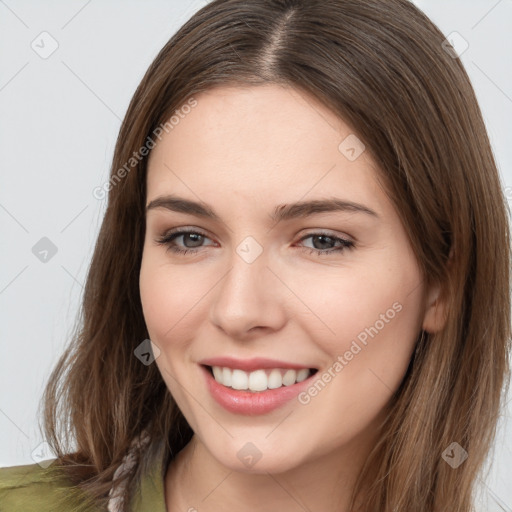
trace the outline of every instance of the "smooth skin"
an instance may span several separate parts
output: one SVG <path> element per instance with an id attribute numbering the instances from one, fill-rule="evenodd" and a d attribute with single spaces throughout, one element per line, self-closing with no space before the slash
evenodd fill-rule
<path id="1" fill-rule="evenodd" d="M 442 328 L 444 315 L 438 287 L 426 287 L 405 232 L 392 203 L 378 183 L 376 168 L 367 150 L 352 162 L 338 147 L 353 131 L 318 100 L 296 89 L 273 85 L 245 87 L 219 87 L 195 96 L 198 105 L 158 142 L 148 161 L 147 204 L 169 194 L 200 203 L 216 213 L 218 220 L 159 207 L 147 210 L 146 233 L 140 276 L 141 302 L 150 337 L 161 351 L 156 363 L 169 390 L 196 434 L 169 466 L 165 479 L 166 509 L 217 512 L 227 510 L 346 511 L 355 478 L 376 440 L 383 410 L 404 377 L 421 328 L 432 333 Z M 227 355 L 242 359 L 265 357 L 316 367 L 320 376 L 347 350 L 360 333 L 377 322 L 397 302 L 403 307 L 306 405 L 295 399 L 268 414 L 249 416 L 226 411 L 210 396 L 198 361 L 210 357 Z M 336 198 L 352 202 L 376 212 L 376 216 L 360 211 L 331 211 L 272 223 L 270 217 L 277 205 Z M 236 250 L 248 236 L 264 250 L 249 264 Z M 262 453 L 259 461 L 249 468 L 236 454 L 249 441 Z M 166 246 L 156 242 L 175 228 L 185 228 L 205 236 L 181 234 Z M 330 236 L 346 239 L 354 244 L 339 251 L 340 243 Z M 171 247 L 191 250 L 186 254 L 172 252 Z"/>

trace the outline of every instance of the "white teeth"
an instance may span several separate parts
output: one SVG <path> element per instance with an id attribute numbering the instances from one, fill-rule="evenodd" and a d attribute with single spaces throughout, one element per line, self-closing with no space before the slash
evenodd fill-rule
<path id="1" fill-rule="evenodd" d="M 300 382 L 306 379 L 310 374 L 310 370 L 308 369 L 302 369 L 297 372 L 297 382 Z"/>
<path id="2" fill-rule="evenodd" d="M 216 380 L 219 382 L 223 381 L 222 375 L 223 376 L 223 369 L 217 366 L 213 366 L 212 368 L 215 379 Z"/>
<path id="3" fill-rule="evenodd" d="M 278 388 L 282 386 L 289 386 L 302 381 L 309 377 L 311 373 L 310 369 L 304 368 L 299 370 L 274 368 L 270 370 L 260 369 L 250 372 L 246 372 L 239 369 L 233 369 L 226 367 L 213 366 L 212 369 L 215 380 L 222 385 L 239 390 L 247 390 L 255 392 Z"/>
<path id="4" fill-rule="evenodd" d="M 284 374 L 283 379 L 283 385 L 288 386 L 294 384 L 296 380 L 297 373 L 294 369 L 290 369 Z"/>
<path id="5" fill-rule="evenodd" d="M 256 370 L 249 374 L 248 384 L 248 388 L 253 391 L 262 391 L 267 389 L 267 377 L 264 370 Z"/>
<path id="6" fill-rule="evenodd" d="M 267 386 L 269 389 L 273 389 L 278 388 L 282 386 L 282 377 L 281 372 L 277 369 L 273 369 L 268 377 L 268 381 Z"/>
<path id="7" fill-rule="evenodd" d="M 232 380 L 232 376 L 231 372 L 229 368 L 222 368 L 222 378 L 220 381 L 220 382 L 225 383 L 226 386 L 231 386 Z"/>
<path id="8" fill-rule="evenodd" d="M 239 390 L 244 390 L 248 389 L 248 382 L 249 378 L 248 374 L 244 371 L 237 369 L 233 369 L 231 377 L 231 388 Z M 224 372 L 227 370 L 224 368 Z"/>

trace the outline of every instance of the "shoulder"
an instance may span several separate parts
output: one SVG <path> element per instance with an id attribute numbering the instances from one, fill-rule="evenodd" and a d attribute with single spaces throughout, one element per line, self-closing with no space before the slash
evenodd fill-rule
<path id="1" fill-rule="evenodd" d="M 52 461 L 43 461 L 43 463 L 0 468 L 0 512 L 42 512 L 59 510 L 63 499 L 69 498 L 70 492 L 75 486 L 67 479 L 62 471 L 52 465 Z"/>

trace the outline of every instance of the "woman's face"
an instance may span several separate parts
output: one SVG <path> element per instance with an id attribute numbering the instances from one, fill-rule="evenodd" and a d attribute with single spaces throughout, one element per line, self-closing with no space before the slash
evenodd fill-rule
<path id="1" fill-rule="evenodd" d="M 319 458 L 349 452 L 378 435 L 377 428 L 385 406 L 403 379 L 421 329 L 435 330 L 435 317 L 431 306 L 436 290 L 427 290 L 398 215 L 376 179 L 375 164 L 346 124 L 313 98 L 293 89 L 267 85 L 244 88 L 221 87 L 198 95 L 196 107 L 183 109 L 179 121 L 157 144 L 148 163 L 146 236 L 140 275 L 140 288 L 144 315 L 151 341 L 158 347 L 156 364 L 178 405 L 206 451 L 225 467 L 242 471 L 265 472 L 283 471 Z M 205 365 L 218 366 L 219 384 Z M 306 379 L 307 369 L 318 370 Z M 156 243 L 167 235 L 167 245 Z M 250 385 L 253 390 L 232 389 Z M 182 233 L 168 237 L 178 228 Z"/>

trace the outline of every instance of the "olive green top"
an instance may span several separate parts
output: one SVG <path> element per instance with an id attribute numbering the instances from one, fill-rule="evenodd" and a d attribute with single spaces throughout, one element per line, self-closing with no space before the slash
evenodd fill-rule
<path id="1" fill-rule="evenodd" d="M 47 461 L 43 461 L 36 464 L 0 468 L 0 512 L 54 512 L 58 511 L 93 512 L 106 510 L 94 505 L 88 500 L 83 491 L 72 485 L 60 471 Z M 130 508 L 124 510 L 131 512 L 166 512 L 164 493 L 164 478 L 166 467 L 166 453 L 162 446 L 148 466 L 148 470 L 142 474 L 140 482 L 135 490 Z"/>

